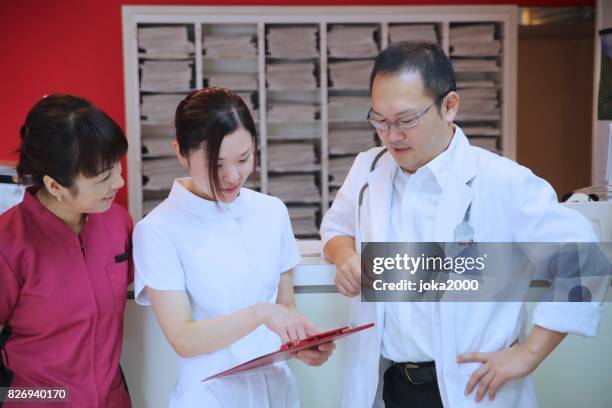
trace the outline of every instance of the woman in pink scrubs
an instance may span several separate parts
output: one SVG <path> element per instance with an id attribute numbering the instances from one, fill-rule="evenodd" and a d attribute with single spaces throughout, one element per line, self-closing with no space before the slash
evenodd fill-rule
<path id="1" fill-rule="evenodd" d="M 22 202 L 0 216 L 0 341 L 1 349 L 0 386 L 10 385 L 11 389 L 6 393 L 3 407 L 130 407 L 131 403 L 119 365 L 121 352 L 124 309 L 128 283 L 132 281 L 130 259 L 132 222 L 127 212 L 112 201 L 123 184 L 120 161 L 127 151 L 127 142 L 122 131 L 112 119 L 84 99 L 67 95 L 50 95 L 39 101 L 30 111 L 22 128 L 18 175 L 30 185 Z M 40 388 L 65 390 L 67 403 L 50 402 L 62 396 L 61 392 L 40 392 Z M 39 390 L 38 395 L 20 392 L 23 388 Z"/>

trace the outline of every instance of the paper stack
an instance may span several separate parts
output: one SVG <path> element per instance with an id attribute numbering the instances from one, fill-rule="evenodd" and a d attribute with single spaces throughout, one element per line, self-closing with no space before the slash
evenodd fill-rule
<path id="1" fill-rule="evenodd" d="M 258 84 L 258 78 L 256 74 L 239 74 L 217 73 L 209 73 L 206 77 L 209 87 L 221 87 L 236 91 L 253 91 L 257 90 Z"/>
<path id="2" fill-rule="evenodd" d="M 452 59 L 453 68 L 455 72 L 495 72 L 499 71 L 499 67 L 497 61 L 494 59 Z"/>
<path id="3" fill-rule="evenodd" d="M 314 122 L 319 109 L 316 105 L 296 103 L 287 103 L 278 101 L 280 102 L 269 102 L 269 109 L 267 113 L 267 121 L 273 123 L 309 122 Z"/>
<path id="4" fill-rule="evenodd" d="M 138 29 L 138 45 L 141 50 L 140 56 L 146 58 L 156 58 L 160 59 L 169 58 L 186 58 L 193 54 L 195 50 L 193 42 L 189 41 L 188 36 L 187 27 L 183 26 L 176 26 L 172 27 L 142 27 Z"/>
<path id="5" fill-rule="evenodd" d="M 329 153 L 338 155 L 343 154 L 356 154 L 367 150 L 375 146 L 374 138 L 372 129 L 357 128 L 355 129 L 330 130 L 328 138 L 329 140 Z"/>
<path id="6" fill-rule="evenodd" d="M 160 125 L 173 126 L 177 107 L 181 101 L 185 98 L 186 94 L 164 94 L 160 95 L 142 95 L 141 113 L 142 123 L 150 125 Z"/>
<path id="7" fill-rule="evenodd" d="M 458 89 L 473 88 L 497 88 L 497 83 L 493 80 L 459 80 L 455 82 Z"/>
<path id="8" fill-rule="evenodd" d="M 495 26 L 492 24 L 481 24 L 477 25 L 472 25 L 451 27 L 450 32 L 450 54 L 453 58 L 457 56 L 464 57 L 472 57 L 495 56 L 499 55 L 501 51 L 501 41 L 495 39 Z"/>
<path id="9" fill-rule="evenodd" d="M 365 123 L 367 114 L 370 107 L 370 98 L 366 96 L 329 96 L 329 108 L 328 112 L 330 121 L 356 121 Z"/>
<path id="10" fill-rule="evenodd" d="M 257 56 L 257 50 L 252 35 L 216 35 L 214 36 L 204 36 L 203 39 L 204 57 L 221 59 L 226 58 L 252 58 Z"/>
<path id="11" fill-rule="evenodd" d="M 340 187 L 344 181 L 353 163 L 355 158 L 351 156 L 352 157 L 330 158 L 329 161 L 329 173 L 332 178 L 330 185 L 334 187 Z"/>
<path id="12" fill-rule="evenodd" d="M 314 64 L 309 62 L 304 63 L 288 63 L 268 64 L 266 68 L 267 74 L 268 89 L 273 90 L 312 90 L 317 88 L 317 83 L 314 74 Z"/>
<path id="13" fill-rule="evenodd" d="M 402 24 L 400 25 L 391 25 L 389 28 L 389 42 L 391 43 L 403 41 L 416 41 L 436 44 L 438 41 L 434 24 L 414 24 L 408 25 Z"/>
<path id="14" fill-rule="evenodd" d="M 293 231 L 295 236 L 314 235 L 318 234 L 318 229 L 316 225 L 316 217 L 317 207 L 288 207 L 289 216 L 291 221 Z"/>
<path id="15" fill-rule="evenodd" d="M 291 175 L 274 177 L 270 177 L 268 181 L 268 190 L 270 194 L 279 198 L 286 203 L 319 203 L 321 199 L 319 191 L 315 183 L 315 175 L 306 174 L 304 175 Z"/>
<path id="16" fill-rule="evenodd" d="M 360 61 L 334 62 L 329 64 L 330 76 L 332 84 L 333 84 L 332 89 L 359 90 L 367 90 L 369 86 L 369 79 L 373 64 L 373 60 L 362 60 Z"/>
<path id="17" fill-rule="evenodd" d="M 141 148 L 142 150 L 142 157 L 145 158 L 172 157 L 176 156 L 172 147 L 172 143 L 173 139 L 169 138 L 163 138 L 149 137 L 147 138 L 142 138 Z"/>
<path id="18" fill-rule="evenodd" d="M 467 121 L 495 121 L 501 119 L 501 112 L 497 98 L 485 99 L 487 98 L 477 99 L 473 99 L 461 100 L 459 111 L 456 119 L 458 122 Z"/>
<path id="19" fill-rule="evenodd" d="M 268 56 L 276 58 L 285 58 L 289 59 L 310 58 L 318 57 L 317 42 L 317 27 L 274 27 L 269 29 L 267 36 Z"/>
<path id="20" fill-rule="evenodd" d="M 313 144 L 308 143 L 281 143 L 269 145 L 267 150 L 268 156 L 269 170 L 275 172 L 298 171 L 317 171 L 320 167 L 316 162 L 316 157 Z"/>
<path id="21" fill-rule="evenodd" d="M 174 157 L 171 158 L 147 160 L 143 160 L 143 189 L 146 191 L 158 191 L 169 190 L 171 187 L 173 182 L 176 178 L 185 177 L 187 173 L 186 169 L 181 166 L 177 159 Z"/>
<path id="22" fill-rule="evenodd" d="M 355 26 L 333 25 L 327 34 L 328 49 L 330 57 L 339 58 L 375 58 L 379 51 L 378 46 L 374 38 L 374 33 L 378 28 L 375 26 Z"/>
<path id="23" fill-rule="evenodd" d="M 176 92 L 187 91 L 191 90 L 193 61 L 189 60 L 146 60 L 140 64 L 141 72 L 141 83 L 140 87 L 141 91 L 150 92 Z"/>

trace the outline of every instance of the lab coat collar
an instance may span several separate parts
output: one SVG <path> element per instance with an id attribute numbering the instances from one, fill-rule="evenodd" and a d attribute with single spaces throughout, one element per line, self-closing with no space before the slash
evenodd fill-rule
<path id="1" fill-rule="evenodd" d="M 175 179 L 169 195 L 168 200 L 189 212 L 199 217 L 204 218 L 224 216 L 239 217 L 243 215 L 249 210 L 252 200 L 252 191 L 242 187 L 238 197 L 233 201 L 229 203 L 212 201 L 199 197 L 187 189 L 182 183 L 191 182 L 189 177 Z"/>
<path id="2" fill-rule="evenodd" d="M 422 168 L 431 172 L 440 189 L 443 189 L 449 169 L 450 163 L 451 161 L 458 142 L 457 136 L 457 128 L 447 148 Z"/>
<path id="3" fill-rule="evenodd" d="M 475 178 L 477 173 L 476 163 L 476 159 L 470 148 L 469 142 L 460 127 L 455 126 L 455 135 L 456 145 L 454 150 L 450 156 L 450 163 L 444 184 L 436 213 L 433 239 L 438 242 L 450 242 L 454 241 L 454 233 L 456 226 L 462 222 L 468 207 L 472 201 L 473 195 L 472 189 L 466 184 Z"/>

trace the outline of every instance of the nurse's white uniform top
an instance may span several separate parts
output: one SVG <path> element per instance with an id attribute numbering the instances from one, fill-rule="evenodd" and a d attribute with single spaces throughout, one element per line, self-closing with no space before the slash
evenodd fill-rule
<path id="1" fill-rule="evenodd" d="M 296 266 L 301 258 L 293 235 L 287 209 L 279 199 L 244 188 L 232 203 L 217 203 L 197 197 L 182 185 L 190 179 L 176 179 L 169 197 L 136 225 L 133 238 L 135 269 L 135 298 L 137 303 L 144 305 L 150 304 L 145 290 L 147 286 L 157 290 L 186 291 L 190 300 L 193 320 L 203 320 L 225 315 L 255 304 L 276 302 L 280 274 Z M 262 325 L 251 333 L 227 347 L 208 354 L 179 359 L 178 379 L 170 397 L 170 407 L 289 407 L 300 406 L 296 383 L 286 363 L 269 366 L 249 373 L 202 383 L 202 379 L 264 354 L 277 350 L 280 346 L 280 337 Z"/>

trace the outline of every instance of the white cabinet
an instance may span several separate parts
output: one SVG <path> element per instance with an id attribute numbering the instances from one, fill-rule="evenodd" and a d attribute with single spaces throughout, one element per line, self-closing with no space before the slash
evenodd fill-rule
<path id="1" fill-rule="evenodd" d="M 296 237 L 316 237 L 321 215 L 328 209 L 356 153 L 378 144 L 375 133 L 365 119 L 369 106 L 368 80 L 374 57 L 391 42 L 406 39 L 424 39 L 440 44 L 453 61 L 462 102 L 458 121 L 474 143 L 515 159 L 517 7 L 513 6 L 289 7 L 197 7 L 123 6 L 123 31 L 127 132 L 130 145 L 128 155 L 129 209 L 136 221 L 167 195 L 172 179 L 183 174 L 171 149 L 174 112 L 179 101 L 191 90 L 209 86 L 221 86 L 239 92 L 252 110 L 258 126 L 259 166 L 251 184 L 260 191 L 278 196 L 288 205 Z"/>

